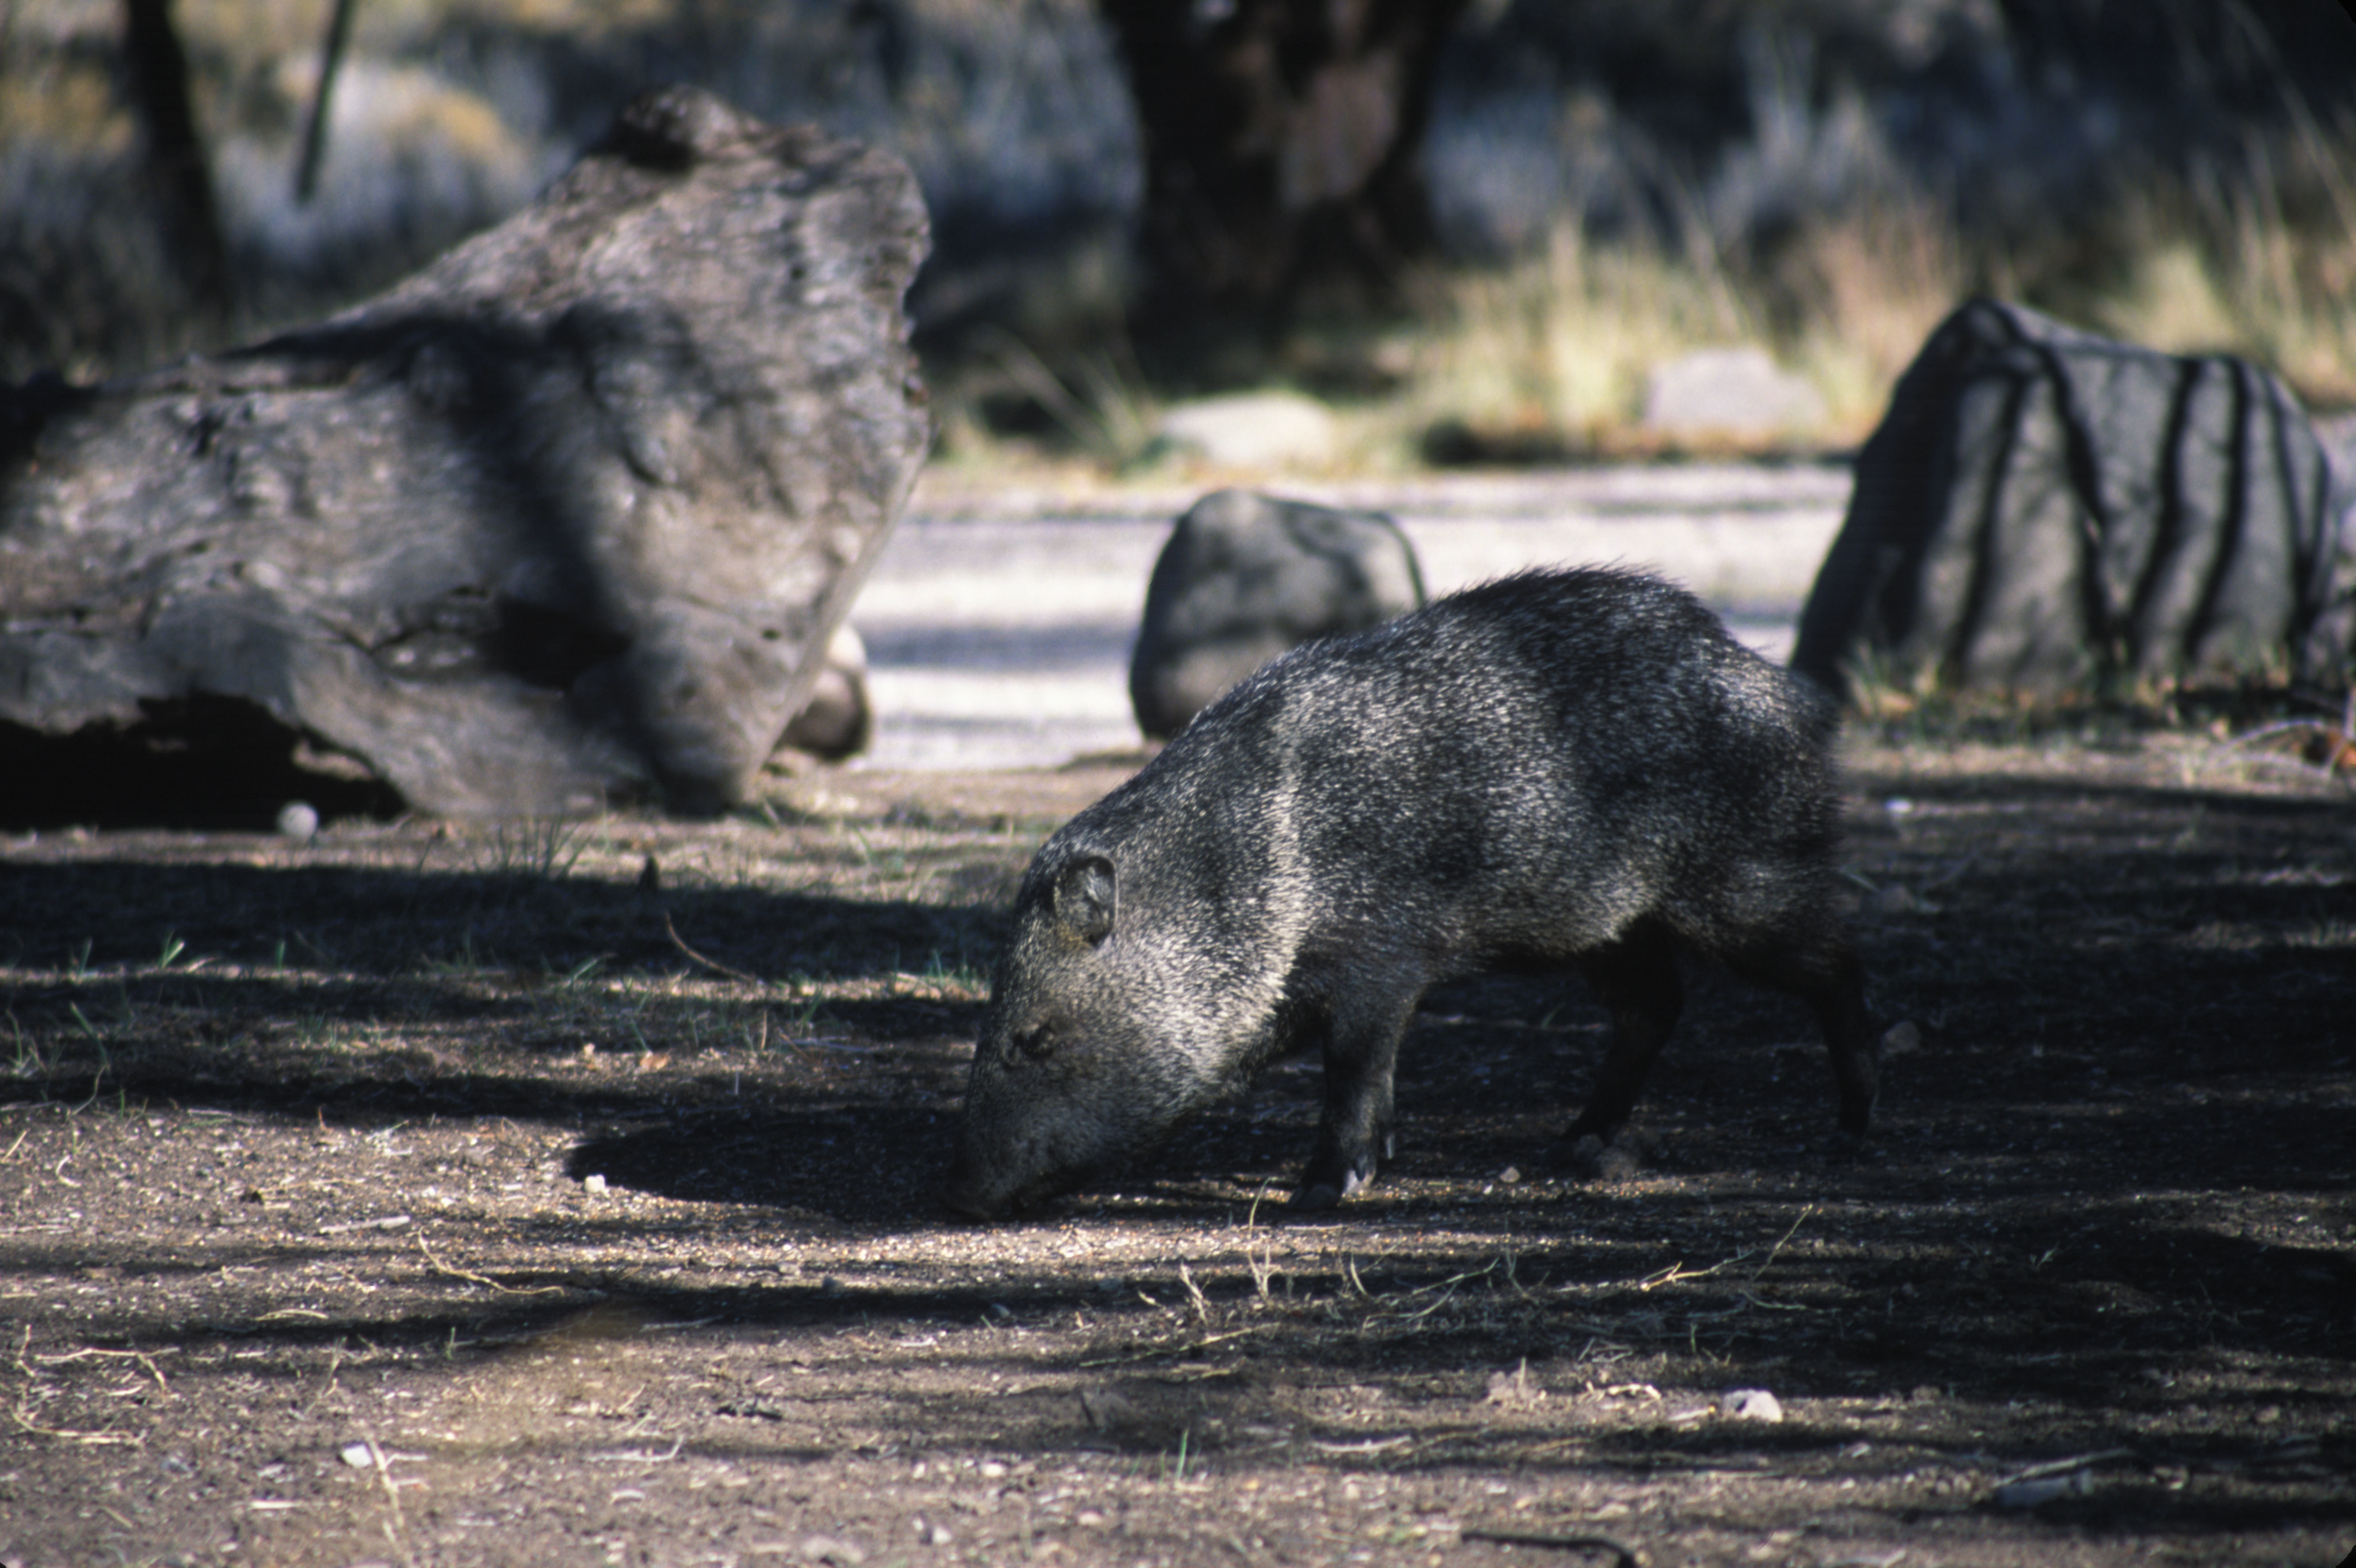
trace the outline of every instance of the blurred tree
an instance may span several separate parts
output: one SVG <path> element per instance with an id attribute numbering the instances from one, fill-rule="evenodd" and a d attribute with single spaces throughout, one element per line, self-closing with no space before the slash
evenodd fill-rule
<path id="1" fill-rule="evenodd" d="M 203 145 L 196 127 L 189 94 L 187 60 L 170 15 L 170 0 L 124 0 L 124 48 L 132 98 L 144 132 L 148 177 L 184 269 L 183 276 L 195 309 L 220 326 L 228 323 L 234 305 L 231 277 Z"/>
<path id="2" fill-rule="evenodd" d="M 1147 273 L 1141 322 L 1200 323 L 1205 310 L 1264 325 L 1280 317 L 1315 285 L 1381 284 L 1436 239 L 1418 159 L 1442 43 L 1466 0 L 1098 0 L 1125 59 L 1145 140 L 1146 187 L 1140 238 Z"/>
<path id="3" fill-rule="evenodd" d="M 325 158 L 334 83 L 348 52 L 356 0 L 335 0 L 322 51 L 312 102 L 306 118 L 294 185 L 294 199 L 298 205 L 307 204 L 316 194 L 318 174 Z"/>

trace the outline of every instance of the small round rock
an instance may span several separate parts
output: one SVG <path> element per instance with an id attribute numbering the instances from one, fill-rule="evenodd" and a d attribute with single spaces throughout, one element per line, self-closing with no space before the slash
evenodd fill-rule
<path id="1" fill-rule="evenodd" d="M 280 836 L 300 843 L 306 843 L 316 835 L 320 824 L 318 813 L 315 808 L 305 801 L 293 800 L 284 805 L 275 818 L 275 829 Z"/>

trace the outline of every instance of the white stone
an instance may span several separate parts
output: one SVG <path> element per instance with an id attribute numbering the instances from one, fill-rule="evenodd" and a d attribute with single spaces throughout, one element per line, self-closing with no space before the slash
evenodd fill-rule
<path id="1" fill-rule="evenodd" d="M 1723 1395 L 1720 1403 L 1721 1413 L 1728 1419 L 1776 1423 L 1785 1419 L 1780 1402 L 1771 1391 L 1761 1389 L 1738 1389 L 1729 1391 Z"/>
<path id="2" fill-rule="evenodd" d="M 1655 365 L 1649 377 L 1642 424 L 1647 430 L 1669 435 L 1762 438 L 1803 431 L 1822 423 L 1826 413 L 1823 398 L 1806 380 L 1778 366 L 1765 351 L 1753 346 L 1699 349 Z"/>
<path id="3" fill-rule="evenodd" d="M 1171 448 L 1220 467 L 1259 469 L 1328 466 L 1337 455 L 1340 433 L 1333 414 L 1320 402 L 1297 392 L 1272 391 L 1202 399 L 1174 405 L 1164 413 L 1155 428 L 1158 437 Z"/>

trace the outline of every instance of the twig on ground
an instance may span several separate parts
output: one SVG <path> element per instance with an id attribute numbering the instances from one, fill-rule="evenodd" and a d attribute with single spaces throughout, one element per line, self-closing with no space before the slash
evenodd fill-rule
<path id="1" fill-rule="evenodd" d="M 391 1475 L 389 1459 L 372 1436 L 364 1433 L 362 1439 L 389 1504 L 390 1517 L 383 1527 L 389 1541 L 400 1552 L 404 1559 L 413 1568 L 417 1559 L 407 1540 L 404 1514 L 398 1497 L 398 1485 Z"/>
<path id="2" fill-rule="evenodd" d="M 1784 1234 L 1770 1250 L 1767 1255 L 1751 1273 L 1751 1281 L 1755 1283 L 1808 1217 L 1816 1210 L 1817 1205 L 1812 1202 L 1804 1206 Z"/>
<path id="3" fill-rule="evenodd" d="M 1754 1254 L 1751 1251 L 1746 1250 L 1705 1269 L 1688 1270 L 1679 1262 L 1633 1283 L 1638 1291 L 1647 1293 L 1664 1285 L 1710 1277 Z"/>
<path id="4" fill-rule="evenodd" d="M 9 1418 L 25 1434 L 56 1439 L 88 1446 L 104 1446 L 112 1445 L 137 1446 L 145 1444 L 144 1434 L 114 1431 L 46 1427 L 29 1419 L 26 1412 L 27 1407 L 21 1403 L 9 1412 Z"/>
<path id="5" fill-rule="evenodd" d="M 676 930 L 670 916 L 667 911 L 664 915 L 665 929 L 674 945 L 691 961 L 723 976 L 766 990 L 769 983 L 707 957 L 686 943 Z"/>
<path id="6" fill-rule="evenodd" d="M 112 1357 L 136 1359 L 153 1379 L 160 1391 L 169 1393 L 169 1386 L 149 1352 L 137 1349 L 109 1349 L 95 1348 L 86 1348 L 80 1350 L 56 1355 L 36 1355 L 29 1359 L 48 1366 L 59 1366 L 92 1357 Z M 166 1348 L 164 1353 L 168 1354 L 177 1348 Z"/>
<path id="7" fill-rule="evenodd" d="M 434 1255 L 423 1236 L 416 1238 L 419 1250 L 435 1273 L 487 1286 L 501 1293 L 529 1295 L 561 1293 L 569 1287 L 562 1284 L 525 1287 L 511 1286 L 481 1273 L 447 1264 Z"/>
<path id="8" fill-rule="evenodd" d="M 2121 1461 L 2129 1461 L 2140 1464 L 2147 1463 L 2139 1450 L 2121 1447 L 2097 1451 L 2041 1463 L 2006 1476 L 1989 1489 L 1997 1492 L 2008 1487 Z"/>
<path id="9" fill-rule="evenodd" d="M 303 1409 L 302 1415 L 305 1420 L 316 1411 L 319 1403 L 330 1393 L 336 1391 L 337 1375 L 344 1354 L 344 1343 L 339 1339 L 332 1348 L 328 1366 L 320 1387 Z"/>

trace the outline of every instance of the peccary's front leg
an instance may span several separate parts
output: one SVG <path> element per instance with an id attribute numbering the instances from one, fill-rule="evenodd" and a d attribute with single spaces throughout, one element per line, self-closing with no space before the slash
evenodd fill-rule
<path id="1" fill-rule="evenodd" d="M 1323 1040 L 1324 1103 L 1316 1143 L 1301 1184 L 1289 1202 L 1291 1208 L 1307 1211 L 1328 1209 L 1373 1181 L 1382 1161 L 1391 1156 L 1395 1069 L 1398 1050 L 1414 1009 L 1416 996 L 1379 993 L 1335 1002 L 1328 1014 Z"/>
<path id="2" fill-rule="evenodd" d="M 1632 1113 L 1638 1094 L 1681 1012 L 1682 990 L 1670 938 L 1657 928 L 1637 925 L 1612 942 L 1582 956 L 1580 966 L 1612 1016 L 1611 1041 L 1592 1095 L 1549 1156 L 1555 1165 L 1577 1167 L 1590 1175 L 1622 1174 L 1633 1165 L 1629 1155 L 1611 1147 Z"/>

